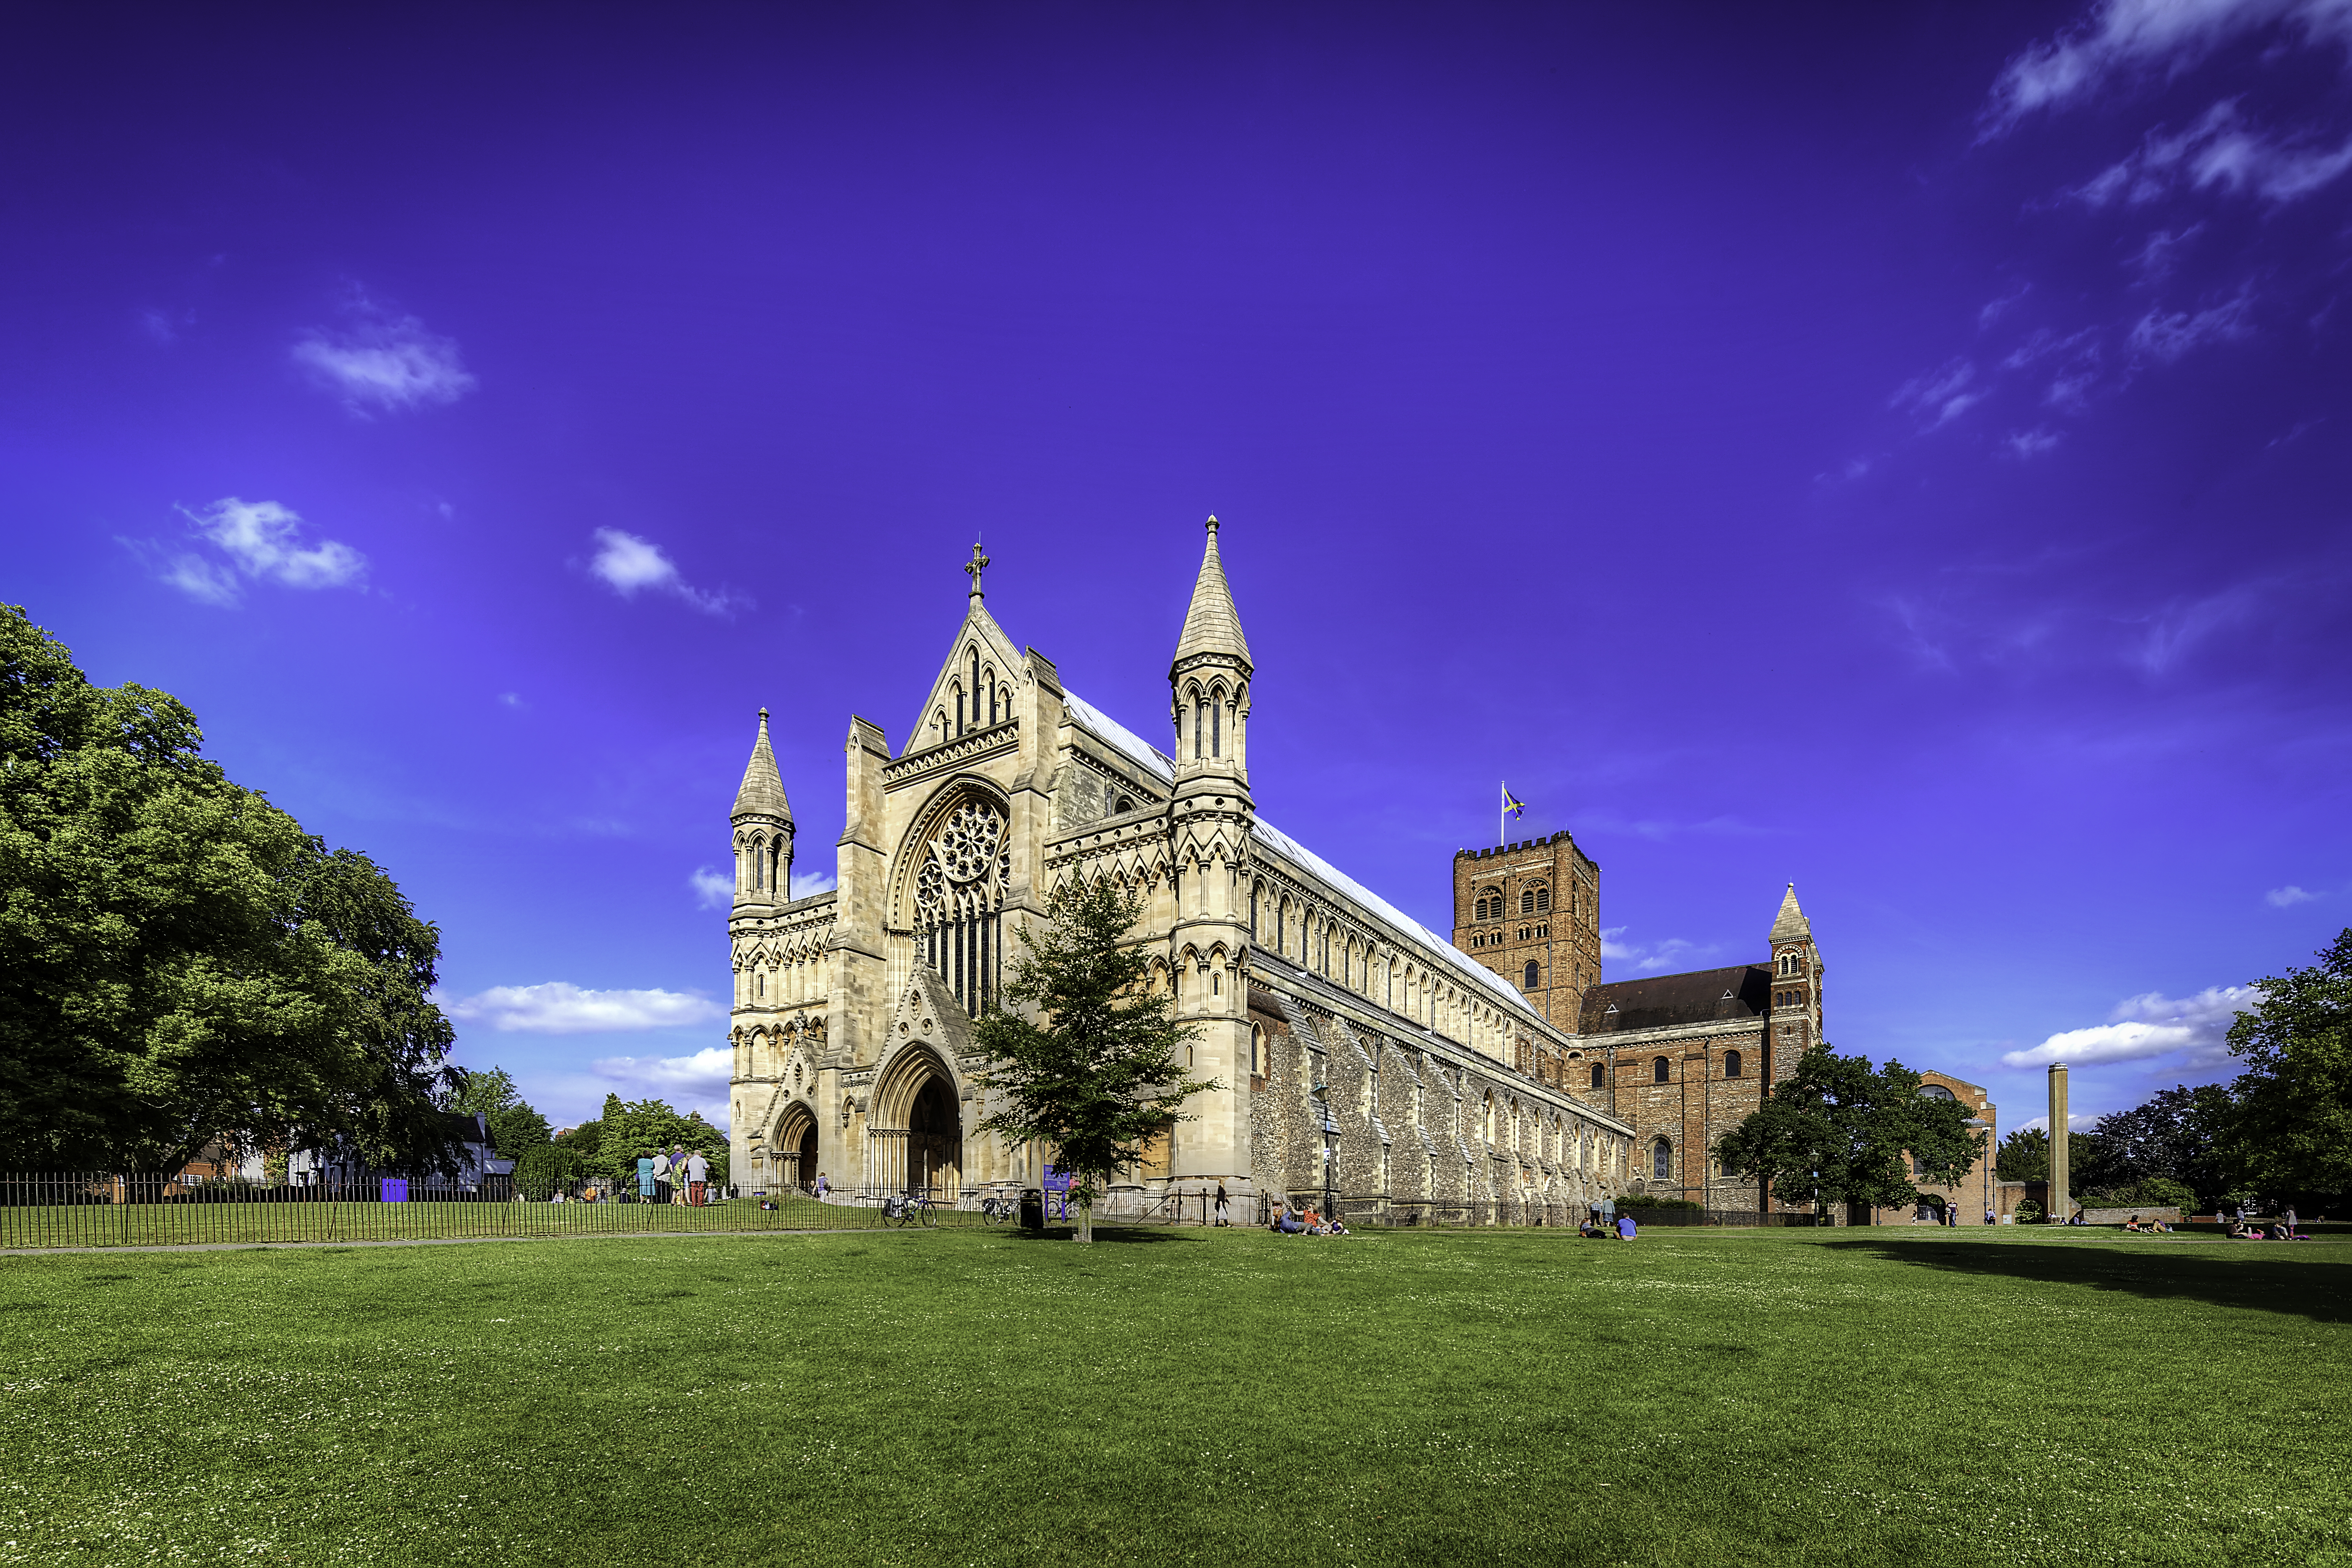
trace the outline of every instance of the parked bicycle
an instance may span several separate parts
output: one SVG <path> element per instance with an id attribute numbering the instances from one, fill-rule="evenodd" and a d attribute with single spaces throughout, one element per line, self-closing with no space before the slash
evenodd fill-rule
<path id="1" fill-rule="evenodd" d="M 936 1226 L 938 1223 L 936 1206 L 927 1194 L 918 1190 L 911 1190 L 905 1194 L 887 1196 L 883 1203 L 883 1219 L 885 1224 L 903 1227 L 913 1226 Z"/>
<path id="2" fill-rule="evenodd" d="M 984 1198 L 980 1205 L 984 1223 L 990 1226 L 997 1226 L 1012 1222 L 1017 1218 L 1019 1205 L 1017 1198 L 1010 1194 L 996 1194 Z"/>

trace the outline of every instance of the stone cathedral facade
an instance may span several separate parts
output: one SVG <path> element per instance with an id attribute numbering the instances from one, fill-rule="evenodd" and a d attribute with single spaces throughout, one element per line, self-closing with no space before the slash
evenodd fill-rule
<path id="1" fill-rule="evenodd" d="M 1048 658 L 1013 641 L 985 608 L 976 546 L 967 609 L 932 686 L 898 742 L 866 718 L 850 719 L 845 762 L 846 816 L 830 892 L 792 900 L 794 825 L 764 713 L 734 809 L 732 1168 L 754 1185 L 808 1184 L 950 1193 L 1039 1180 L 1045 1150 L 1005 1146 L 974 1129 L 990 1109 L 971 1040 L 971 1020 L 1000 994 L 1021 921 L 1038 918 L 1050 889 L 1072 878 L 1110 878 L 1148 896 L 1137 935 L 1195 1035 L 1192 1070 L 1216 1082 L 1113 1199 L 1224 1184 L 1235 1197 L 1319 1194 L 1328 1184 L 1352 1199 L 1396 1205 L 1495 1205 L 1495 1217 L 1564 1216 L 1638 1180 L 1637 1127 L 1588 1088 L 1576 1021 L 1367 889 L 1255 812 L 1248 767 L 1255 667 L 1228 584 L 1213 521 L 1168 672 L 1170 702 L 1157 746 L 1080 699 Z"/>

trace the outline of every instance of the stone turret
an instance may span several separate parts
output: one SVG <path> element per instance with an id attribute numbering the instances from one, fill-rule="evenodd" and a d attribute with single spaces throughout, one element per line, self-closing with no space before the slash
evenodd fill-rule
<path id="1" fill-rule="evenodd" d="M 737 872 L 735 902 L 774 903 L 789 901 L 795 826 L 770 740 L 768 710 L 761 709 L 756 741 L 730 815 Z"/>
<path id="2" fill-rule="evenodd" d="M 1252 662 L 1219 552 L 1217 519 L 1212 515 L 1206 521 L 1207 542 L 1170 672 L 1175 733 L 1175 762 L 1180 784 L 1192 774 L 1218 774 L 1246 787 L 1246 729 Z"/>
<path id="3" fill-rule="evenodd" d="M 1770 1000 L 1771 1026 L 1768 1039 L 1771 1079 L 1783 1079 L 1793 1071 L 1799 1056 L 1822 1039 L 1822 965 L 1808 917 L 1803 912 L 1790 882 L 1769 934 L 1772 954 Z"/>
<path id="4" fill-rule="evenodd" d="M 1217 1080 L 1221 1089 L 1195 1096 L 1174 1134 L 1171 1173 L 1182 1180 L 1246 1182 L 1251 1173 L 1246 1131 L 1250 1037 L 1246 1001 L 1250 938 L 1247 895 L 1254 808 L 1247 780 L 1246 733 L 1253 666 L 1219 552 L 1217 519 L 1207 519 L 1205 549 L 1170 671 L 1174 736 L 1175 788 L 1169 820 L 1175 912 L 1168 941 L 1180 1016 L 1198 1028 L 1192 1058 L 1194 1075 Z"/>

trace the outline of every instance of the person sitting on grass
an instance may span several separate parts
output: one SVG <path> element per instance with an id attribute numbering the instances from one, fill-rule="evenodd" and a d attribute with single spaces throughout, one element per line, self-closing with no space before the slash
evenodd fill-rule
<path id="1" fill-rule="evenodd" d="M 2138 1216 L 2135 1214 L 2129 1216 L 2122 1228 L 2126 1232 L 2138 1233 L 2142 1230 Z"/>
<path id="2" fill-rule="evenodd" d="M 1278 1235 L 1301 1235 L 1307 1228 L 1295 1211 L 1286 1203 L 1277 1213 L 1273 1227 Z"/>
<path id="3" fill-rule="evenodd" d="M 1336 1237 L 1345 1237 L 1351 1235 L 1341 1219 L 1335 1215 L 1328 1224 L 1325 1234 Z"/>
<path id="4" fill-rule="evenodd" d="M 1616 1231 L 1618 1238 L 1624 1241 L 1630 1241 L 1636 1238 L 1638 1232 L 1637 1224 L 1630 1214 L 1622 1214 L 1617 1217 Z"/>

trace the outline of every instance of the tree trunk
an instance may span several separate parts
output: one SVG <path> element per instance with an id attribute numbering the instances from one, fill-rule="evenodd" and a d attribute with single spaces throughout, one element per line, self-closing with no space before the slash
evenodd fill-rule
<path id="1" fill-rule="evenodd" d="M 1093 1240 L 1091 1220 L 1093 1203 L 1093 1193 L 1090 1187 L 1082 1191 L 1079 1197 L 1079 1223 L 1076 1240 L 1085 1244 L 1091 1244 Z"/>

